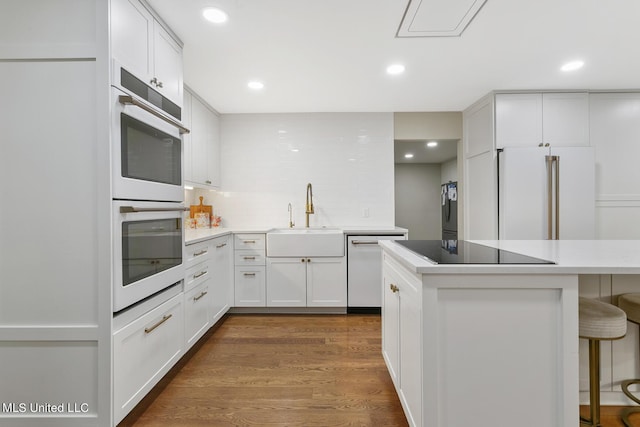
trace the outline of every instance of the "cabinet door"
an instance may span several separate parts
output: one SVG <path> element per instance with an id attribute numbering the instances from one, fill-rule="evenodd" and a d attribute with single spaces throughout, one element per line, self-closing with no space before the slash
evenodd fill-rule
<path id="1" fill-rule="evenodd" d="M 307 258 L 267 258 L 267 306 L 306 306 L 307 300 Z"/>
<path id="2" fill-rule="evenodd" d="M 211 313 L 210 320 L 212 324 L 218 321 L 228 310 L 232 302 L 233 288 L 231 254 L 230 236 L 225 236 L 211 240 L 211 249 L 212 253 L 210 262 L 211 266 L 212 275 L 210 291 L 211 295 Z"/>
<path id="3" fill-rule="evenodd" d="M 495 101 L 496 127 L 495 131 L 497 148 L 511 147 L 534 147 L 543 141 L 542 122 L 542 94 L 538 93 L 536 94 L 497 94 Z"/>
<path id="4" fill-rule="evenodd" d="M 142 79 L 145 83 L 150 84 L 150 80 L 153 73 L 153 46 L 154 18 L 146 8 L 137 0 L 111 0 L 111 40 L 112 56 L 124 67 L 130 72 Z"/>
<path id="5" fill-rule="evenodd" d="M 158 22 L 154 22 L 154 50 L 153 54 L 154 62 L 154 66 L 153 77 L 157 79 L 158 83 L 154 88 L 172 101 L 178 105 L 182 105 L 183 99 L 183 72 L 182 49 L 179 45 L 163 27 Z"/>
<path id="6" fill-rule="evenodd" d="M 545 93 L 543 96 L 543 116 L 542 120 L 543 126 L 543 132 L 542 141 L 552 147 L 583 146 L 589 146 L 589 102 L 588 93 Z"/>
<path id="7" fill-rule="evenodd" d="M 191 169 L 190 174 L 193 181 L 194 182 L 206 185 L 212 185 L 213 183 L 209 176 L 208 169 L 208 157 L 210 154 L 209 146 L 211 134 L 209 122 L 210 118 L 210 111 L 200 102 L 195 98 L 192 99 L 191 112 L 192 121 L 191 128 L 191 140 L 192 144 L 191 153 Z"/>
<path id="8" fill-rule="evenodd" d="M 133 408 L 169 370 L 179 359 L 183 353 L 184 335 L 183 293 L 176 296 L 116 332 L 113 337 L 114 373 L 113 385 L 114 391 L 114 420 L 116 424 L 130 412 Z"/>
<path id="9" fill-rule="evenodd" d="M 399 356 L 400 340 L 400 311 L 399 288 L 396 290 L 398 282 L 397 278 L 393 275 L 387 264 L 384 264 L 383 270 L 382 293 L 383 291 L 382 312 L 382 348 L 383 356 L 393 382 L 398 391 L 400 388 L 400 360 Z"/>
<path id="10" fill-rule="evenodd" d="M 331 306 L 346 307 L 347 303 L 346 268 L 345 257 L 330 257 L 326 258 L 307 258 L 307 307 L 327 307 Z"/>
<path id="11" fill-rule="evenodd" d="M 400 369 L 401 399 L 406 403 L 407 417 L 412 425 L 422 426 L 422 350 L 421 309 L 422 299 L 418 286 L 413 286 L 406 281 L 402 280 L 398 284 L 400 326 L 400 348 L 399 352 L 400 358 Z"/>
<path id="12" fill-rule="evenodd" d="M 184 149 L 183 154 L 183 179 L 190 182 L 193 181 L 192 173 L 193 167 L 192 163 L 193 153 L 192 128 L 192 111 L 191 113 L 192 96 L 189 91 L 185 90 L 184 92 L 183 99 L 182 122 L 192 132 L 183 134 L 182 137 Z"/>
<path id="13" fill-rule="evenodd" d="M 265 266 L 253 267 L 235 267 L 235 306 L 242 307 L 266 307 L 265 274 Z"/>
<path id="14" fill-rule="evenodd" d="M 185 326 L 185 342 L 186 344 L 185 351 L 189 349 L 206 331 L 209 325 L 209 319 L 210 291 L 211 278 L 188 292 L 184 294 Z"/>

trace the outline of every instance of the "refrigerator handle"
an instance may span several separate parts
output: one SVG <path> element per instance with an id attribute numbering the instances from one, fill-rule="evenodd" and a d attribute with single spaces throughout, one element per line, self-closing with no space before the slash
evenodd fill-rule
<path id="1" fill-rule="evenodd" d="M 559 156 L 546 155 L 545 158 L 547 169 L 547 240 L 558 240 L 560 227 L 559 224 L 559 170 Z"/>

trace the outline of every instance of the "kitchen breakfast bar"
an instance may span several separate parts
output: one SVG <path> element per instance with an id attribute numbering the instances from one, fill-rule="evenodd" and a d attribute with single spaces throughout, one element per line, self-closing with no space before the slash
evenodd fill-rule
<path id="1" fill-rule="evenodd" d="M 578 295 L 616 304 L 619 294 L 640 291 L 640 241 L 625 240 L 549 241 L 496 240 L 488 241 L 409 241 L 405 244 L 391 241 L 378 242 L 383 249 L 383 315 L 382 345 L 384 358 L 410 425 L 435 427 L 496 426 L 579 426 L 579 404 L 588 404 L 588 378 L 586 340 L 578 339 Z M 621 380 L 639 377 L 638 327 L 629 323 L 626 337 L 618 341 L 602 341 L 601 386 L 602 404 L 632 405 L 620 391 Z M 437 251 L 418 242 L 437 242 Z"/>

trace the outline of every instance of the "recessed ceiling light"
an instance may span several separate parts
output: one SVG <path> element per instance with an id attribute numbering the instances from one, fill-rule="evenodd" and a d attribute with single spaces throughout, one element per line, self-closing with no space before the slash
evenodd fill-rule
<path id="1" fill-rule="evenodd" d="M 392 64 L 387 67 L 386 72 L 391 75 L 395 75 L 402 74 L 405 70 L 405 66 L 401 64 Z"/>
<path id="2" fill-rule="evenodd" d="M 573 61 L 565 63 L 561 68 L 562 71 L 567 72 L 578 70 L 584 66 L 584 61 L 578 60 L 574 61 Z"/>
<path id="3" fill-rule="evenodd" d="M 259 90 L 264 88 L 264 84 L 262 82 L 258 81 L 251 81 L 248 83 L 248 87 L 254 90 Z"/>
<path id="4" fill-rule="evenodd" d="M 414 154 L 410 153 L 408 153 L 404 155 L 404 157 L 410 159 L 408 158 L 413 158 L 414 156 Z"/>
<path id="5" fill-rule="evenodd" d="M 204 18 L 211 22 L 216 24 L 220 24 L 225 22 L 229 19 L 227 13 L 219 9 L 211 7 L 203 9 L 202 14 Z"/>
<path id="6" fill-rule="evenodd" d="M 432 148 L 438 146 L 438 142 L 436 141 L 431 141 L 427 143 L 426 146 Z"/>

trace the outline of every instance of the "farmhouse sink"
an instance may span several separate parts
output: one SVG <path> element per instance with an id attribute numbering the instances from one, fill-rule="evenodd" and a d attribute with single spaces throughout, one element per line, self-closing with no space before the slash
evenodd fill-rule
<path id="1" fill-rule="evenodd" d="M 266 256 L 271 257 L 323 257 L 344 256 L 344 246 L 345 244 L 343 232 L 340 228 L 277 228 L 268 231 L 266 235 Z"/>

